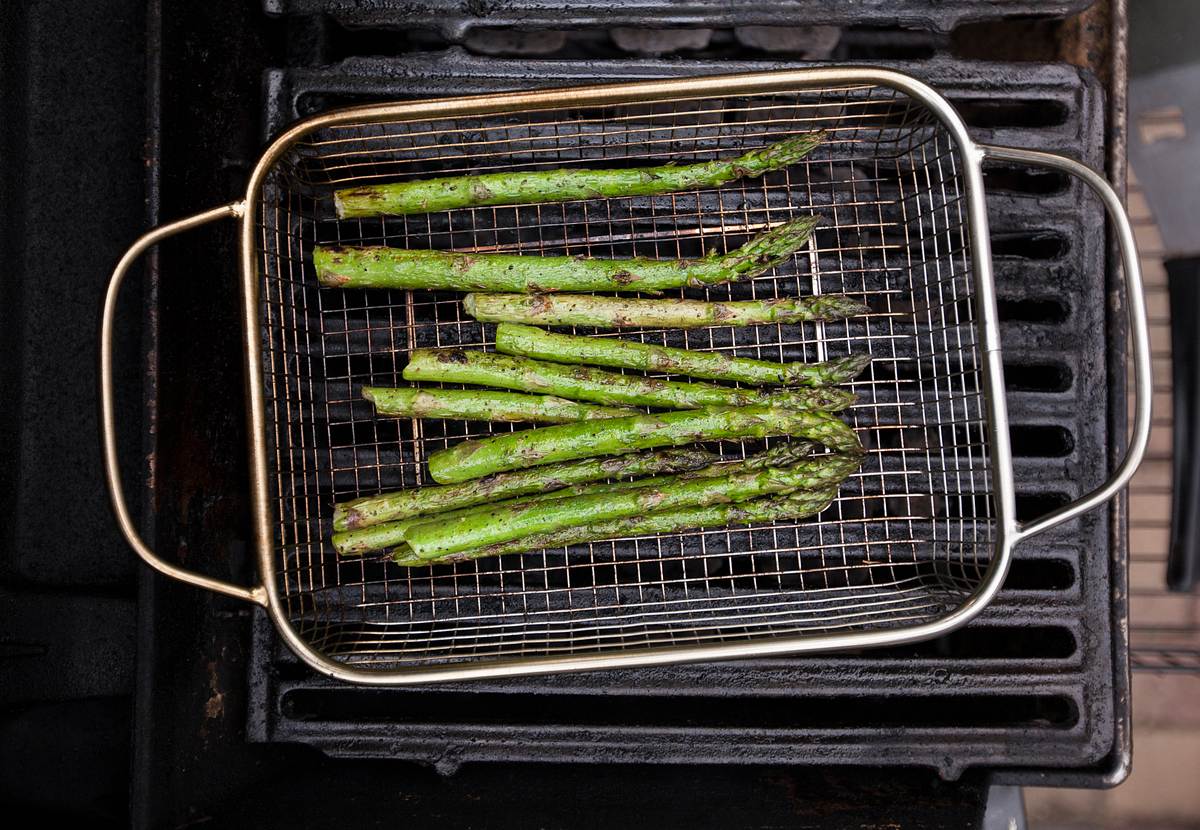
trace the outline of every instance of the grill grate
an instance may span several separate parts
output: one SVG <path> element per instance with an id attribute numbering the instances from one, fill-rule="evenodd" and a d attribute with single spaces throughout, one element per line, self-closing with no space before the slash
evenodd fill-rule
<path id="1" fill-rule="evenodd" d="M 956 607 L 982 578 L 991 555 L 991 507 L 960 186 L 950 137 L 919 107 L 891 90 L 858 86 L 781 96 L 673 101 L 419 123 L 377 123 L 328 128 L 295 150 L 263 194 L 264 359 L 275 426 L 273 441 L 281 593 L 302 637 L 339 659 L 377 666 L 731 641 L 808 632 L 888 627 L 931 620 Z M 691 331 L 641 330 L 636 336 L 649 342 L 776 360 L 815 360 L 868 351 L 875 362 L 854 386 L 861 400 L 848 415 L 872 452 L 820 521 L 621 540 L 425 569 L 405 569 L 366 560 L 339 561 L 326 542 L 330 501 L 423 483 L 422 462 L 430 451 L 512 425 L 379 419 L 357 393 L 362 384 L 398 384 L 407 353 L 415 347 L 490 346 L 493 329 L 463 317 L 455 294 L 317 290 L 306 253 L 314 243 L 623 257 L 678 257 L 731 249 L 759 230 L 813 209 L 826 219 L 806 251 L 768 277 L 687 294 L 717 301 L 840 292 L 867 299 L 873 313 L 848 322 Z M 815 129 L 827 130 L 829 140 L 809 159 L 782 172 L 720 189 L 656 197 L 464 210 L 426 216 L 338 221 L 330 213 L 331 188 L 369 181 L 560 166 L 706 160 Z M 728 460 L 746 456 L 756 445 L 714 446 Z"/>
<path id="2" fill-rule="evenodd" d="M 1017 547 L 1005 588 L 975 622 L 946 639 L 869 651 L 368 691 L 311 675 L 281 642 L 265 616 L 256 618 L 247 727 L 250 740 L 306 744 L 330 755 L 416 759 L 449 770 L 464 761 L 541 761 L 923 765 L 951 779 L 970 767 L 986 767 L 1006 782 L 1068 781 L 1098 785 L 1122 759 L 1114 750 L 1114 719 L 1128 708 L 1113 686 L 1113 587 L 1109 580 L 1110 535 L 1105 514 L 1098 511 Z M 1021 520 L 1071 497 L 1104 475 L 1110 390 L 1105 373 L 1122 359 L 1106 332 L 1102 211 L 1069 182 L 996 165 L 987 169 L 988 198 Z M 268 72 L 267 131 L 276 132 L 319 100 L 324 107 L 383 100 L 498 91 L 524 87 L 784 68 L 782 64 L 657 61 L 516 61 L 473 58 L 451 52 L 400 59 L 357 59 L 322 68 L 296 67 Z M 1103 95 L 1095 81 L 1068 66 L 1040 64 L 970 64 L 948 61 L 896 66 L 930 82 L 956 104 L 980 141 L 1053 150 L 1075 148 L 1082 161 L 1103 164 Z M 1023 436 L 1028 427 L 1061 428 L 1067 440 L 1050 451 Z M 729 716 L 761 702 L 772 703 L 770 722 Z M 987 700 L 988 723 L 954 715 Z M 603 730 L 580 714 L 599 706 L 610 714 Z M 809 718 L 810 705 L 825 714 L 838 707 L 838 719 Z M 673 713 L 661 726 L 644 711 Z"/>
<path id="3" fill-rule="evenodd" d="M 815 23 L 829 25 L 925 28 L 945 33 L 969 21 L 1030 17 L 1062 17 L 1087 7 L 1093 0 L 910 0 L 898 3 L 893 0 L 858 0 L 845 8 L 818 0 L 790 0 L 786 5 L 772 2 L 743 2 L 734 6 L 723 0 L 691 0 L 686 4 L 647 0 L 631 3 L 599 3 L 586 0 L 509 0 L 494 7 L 464 0 L 424 0 L 420 3 L 385 0 L 358 3 L 353 0 L 263 0 L 264 9 L 271 13 L 297 16 L 327 14 L 350 27 L 381 27 L 391 29 L 423 28 L 436 30 L 452 41 L 464 40 L 474 30 L 603 28 L 625 26 L 642 28 L 768 26 L 811 26 Z M 889 30 L 888 37 L 894 40 L 897 34 Z"/>

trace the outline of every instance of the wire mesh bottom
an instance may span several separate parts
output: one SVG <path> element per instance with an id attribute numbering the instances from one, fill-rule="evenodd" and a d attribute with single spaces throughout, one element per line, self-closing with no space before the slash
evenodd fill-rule
<path id="1" fill-rule="evenodd" d="M 263 342 L 280 596 L 299 635 L 329 656 L 374 668 L 740 641 L 809 633 L 903 627 L 934 620 L 957 608 L 988 571 L 994 533 L 984 404 L 977 348 L 965 207 L 953 139 L 927 109 L 889 87 L 855 85 L 770 95 L 688 99 L 498 114 L 433 121 L 375 122 L 328 127 L 296 145 L 271 173 L 260 199 Z M 685 290 L 678 295 L 722 301 L 841 292 L 867 301 L 870 315 L 836 323 L 621 332 L 646 342 L 779 361 L 813 361 L 869 352 L 874 362 L 851 387 L 860 398 L 846 415 L 869 449 L 867 460 L 822 515 L 805 521 L 625 539 L 413 570 L 370 559 L 339 559 L 328 542 L 333 501 L 430 483 L 422 463 L 429 453 L 468 438 L 514 429 L 507 424 L 377 418 L 358 392 L 362 385 L 404 385 L 400 372 L 414 347 L 491 347 L 494 328 L 466 318 L 455 293 L 321 290 L 312 271 L 311 248 L 318 243 L 613 257 L 689 257 L 734 248 L 765 228 L 814 211 L 824 220 L 806 249 L 768 275 L 737 285 Z M 338 221 L 332 212 L 332 189 L 364 183 L 478 172 L 704 161 L 820 129 L 827 139 L 808 159 L 785 170 L 715 189 L 660 196 L 467 209 L 427 215 Z M 767 441 L 713 445 L 723 458 L 734 461 L 771 444 Z"/>

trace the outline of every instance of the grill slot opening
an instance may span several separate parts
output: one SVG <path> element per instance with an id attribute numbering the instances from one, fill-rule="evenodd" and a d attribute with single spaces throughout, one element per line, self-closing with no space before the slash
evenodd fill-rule
<path id="1" fill-rule="evenodd" d="M 953 98 L 952 102 L 960 115 L 969 126 L 979 128 L 1040 128 L 1062 125 L 1067 119 L 1070 110 L 1064 102 L 1041 99 L 1008 97 L 999 99 L 983 98 Z"/>
<path id="2" fill-rule="evenodd" d="M 1012 425 L 1009 430 L 1013 456 L 1020 458 L 1057 458 L 1069 456 L 1074 449 L 1075 439 L 1071 431 L 1059 425 Z M 952 429 L 941 428 L 930 435 L 925 444 L 934 447 L 940 446 L 978 454 L 984 454 L 987 448 L 982 443 L 982 436 L 977 428 L 957 426 Z M 877 441 L 877 446 L 882 449 L 910 449 L 923 445 L 913 435 L 920 435 L 911 431 L 890 430 L 881 432 L 881 436 L 887 436 L 893 439 L 892 446 Z M 908 435 L 900 434 L 907 431 Z"/>
<path id="3" fill-rule="evenodd" d="M 1007 391 L 1039 392 L 1056 393 L 1068 391 L 1073 384 L 1073 373 L 1070 367 L 1064 364 L 1051 362 L 1006 363 L 1004 365 L 1004 375 Z"/>
<path id="4" fill-rule="evenodd" d="M 1007 257 L 1031 260 L 1052 260 L 1062 258 L 1070 250 L 1070 243 L 1066 236 L 1058 231 L 1044 230 L 1025 232 L 1014 232 L 994 234 L 991 240 L 992 255 L 996 258 Z"/>
<path id="5" fill-rule="evenodd" d="M 1007 165 L 989 165 L 985 170 L 985 186 L 989 193 L 1023 194 L 1041 196 L 1056 195 L 1065 192 L 1070 184 L 1066 174 L 1053 171 L 1046 171 Z"/>
<path id="6" fill-rule="evenodd" d="M 1063 559 L 1023 559 L 1017 558 L 1012 561 L 1003 586 L 1005 591 L 1061 591 L 1069 589 L 1075 584 L 1076 578 L 1075 569 L 1070 561 Z"/>
<path id="7" fill-rule="evenodd" d="M 996 302 L 1000 320 L 1007 322 L 1025 322 L 1049 324 L 1060 324 L 1069 318 L 1070 308 L 1065 300 L 1049 297 L 1041 298 L 998 298 Z M 967 321 L 975 319 L 971 298 L 962 298 L 946 308 L 946 316 L 950 319 Z"/>
<path id="8" fill-rule="evenodd" d="M 998 727 L 1069 729 L 1078 722 L 1078 708 L 1071 698 L 1059 695 L 863 696 L 755 697 L 753 705 L 731 705 L 727 697 L 660 696 L 597 694 L 538 694 L 510 695 L 496 692 L 404 691 L 400 700 L 397 692 L 357 689 L 294 689 L 283 694 L 280 706 L 283 717 L 294 720 L 351 721 L 361 723 L 496 725 L 651 728 L 783 729 L 906 728 L 945 730 Z"/>
<path id="9" fill-rule="evenodd" d="M 922 643 L 880 650 L 876 653 L 889 657 L 920 659 L 960 659 L 966 657 L 974 659 L 1059 659 L 1073 657 L 1078 647 L 1072 631 L 1059 626 L 1009 626 L 969 625 L 940 638 Z"/>
<path id="10" fill-rule="evenodd" d="M 1009 428 L 1012 449 L 1014 457 L 1045 458 L 1056 458 L 1065 457 L 1073 453 L 1075 442 L 1074 436 L 1070 430 L 1058 425 L 1015 425 Z"/>
<path id="11" fill-rule="evenodd" d="M 1068 303 L 1063 299 L 1047 297 L 1011 299 L 1000 298 L 996 301 L 1000 318 L 1005 321 L 1056 324 L 1067 321 L 1070 311 Z"/>
<path id="12" fill-rule="evenodd" d="M 1060 363 L 1048 362 L 1004 362 L 1004 376 L 1008 391 L 1065 392 L 1071 388 L 1073 381 L 1073 373 L 1070 367 Z M 913 360 L 876 360 L 869 369 L 872 379 L 878 383 L 892 382 L 917 383 L 930 375 L 930 369 Z M 978 391 L 974 378 L 963 378 L 964 387 L 967 392 Z"/>
<path id="13" fill-rule="evenodd" d="M 1028 521 L 1039 517 L 1067 504 L 1071 499 L 1070 495 L 1060 492 L 1044 492 L 1042 493 L 1019 493 L 1015 495 L 1016 516 L 1019 521 Z"/>

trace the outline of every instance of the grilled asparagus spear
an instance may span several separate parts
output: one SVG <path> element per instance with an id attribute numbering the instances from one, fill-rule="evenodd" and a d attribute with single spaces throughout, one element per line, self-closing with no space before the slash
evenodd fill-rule
<path id="1" fill-rule="evenodd" d="M 335 504 L 333 522 L 334 531 L 346 531 L 415 516 L 439 513 L 525 495 L 555 491 L 567 486 L 617 477 L 650 475 L 697 470 L 712 464 L 716 456 L 694 447 L 591 459 L 541 466 L 519 471 L 491 476 L 455 485 L 422 487 L 389 492 Z"/>
<path id="2" fill-rule="evenodd" d="M 567 423 L 634 415 L 633 409 L 590 405 L 548 395 L 531 395 L 506 392 L 405 388 L 363 387 L 362 396 L 374 404 L 377 414 L 390 417 L 449 418 L 504 422 Z"/>
<path id="3" fill-rule="evenodd" d="M 580 292 L 601 291 L 658 293 L 665 289 L 704 286 L 751 279 L 784 262 L 807 241 L 819 217 L 807 216 L 777 226 L 724 255 L 713 253 L 696 260 L 651 259 L 643 257 L 613 260 L 568 256 L 533 256 L 487 253 L 462 253 L 377 247 L 352 248 L 317 246 L 312 253 L 318 279 L 324 286 L 348 288 L 425 289 L 497 292 Z"/>
<path id="4" fill-rule="evenodd" d="M 349 218 L 434 212 L 469 207 L 555 202 L 598 198 L 657 195 L 701 188 L 712 188 L 743 178 L 755 177 L 798 163 L 823 141 L 823 133 L 815 132 L 796 136 L 768 146 L 751 150 L 736 158 L 683 165 L 670 164 L 643 168 L 594 170 L 578 168 L 523 172 L 508 172 L 449 177 L 348 188 L 334 191 L 334 203 L 338 218 Z"/>
<path id="5" fill-rule="evenodd" d="M 779 363 L 729 356 L 724 354 L 659 346 L 605 337 L 587 337 L 553 333 L 531 326 L 503 323 L 496 329 L 496 350 L 502 353 L 570 364 L 587 364 L 755 384 L 792 385 L 812 386 L 847 382 L 857 376 L 871 361 L 870 355 L 855 355 L 822 363 Z"/>
<path id="6" fill-rule="evenodd" d="M 840 452 L 860 454 L 863 449 L 857 435 L 846 424 L 824 412 L 812 410 L 792 410 L 766 406 L 692 410 L 600 420 L 532 429 L 463 442 L 428 456 L 430 476 L 439 483 L 454 483 L 513 469 L 600 455 L 616 455 L 654 447 L 677 446 L 694 442 L 784 436 L 803 437 Z"/>
<path id="7" fill-rule="evenodd" d="M 832 295 L 731 302 L 713 302 L 673 299 L 638 299 L 570 294 L 506 294 L 472 293 L 463 297 L 463 308 L 468 315 L 482 322 L 504 322 L 527 323 L 548 326 L 578 326 L 604 328 L 697 328 L 713 326 L 738 326 L 835 320 L 866 313 L 866 306 L 845 296 Z"/>
<path id="8" fill-rule="evenodd" d="M 746 501 L 769 494 L 828 489 L 837 485 L 859 466 L 861 459 L 856 455 L 830 455 L 805 460 L 788 467 L 734 472 L 721 476 L 693 478 L 678 476 L 671 482 L 639 488 L 537 502 L 504 511 L 475 511 L 450 519 L 438 516 L 408 528 L 404 539 L 415 557 L 432 559 L 477 548 L 595 522 L 639 516 L 687 507 Z"/>
<path id="9" fill-rule="evenodd" d="M 594 481 L 565 486 L 545 492 L 499 501 L 493 501 L 481 507 L 478 503 L 461 508 L 437 512 L 436 517 L 440 522 L 454 519 L 472 512 L 505 512 L 537 502 L 608 492 L 644 488 L 686 479 L 726 475 L 736 469 L 749 470 L 788 466 L 810 455 L 815 445 L 806 441 L 795 441 L 765 451 L 733 464 L 713 462 L 699 469 L 683 469 L 675 475 L 661 475 L 631 480 L 598 483 Z M 334 533 L 332 539 L 333 548 L 343 556 L 359 555 L 399 545 L 405 541 L 408 530 L 417 524 L 431 520 L 430 515 L 418 515 L 382 522 L 374 521 Z M 691 451 L 697 457 L 710 455 L 701 451 Z M 446 490 L 455 485 L 431 489 Z M 458 487 L 470 487 L 469 483 Z"/>
<path id="10" fill-rule="evenodd" d="M 418 349 L 412 353 L 403 373 L 405 380 L 481 385 L 549 395 L 607 405 L 645 406 L 669 409 L 686 409 L 719 406 L 771 405 L 796 409 L 842 410 L 853 403 L 855 395 L 849 391 L 825 387 L 770 391 L 732 388 L 705 383 L 676 382 L 616 373 L 584 366 L 572 366 L 520 357 L 475 351 Z"/>
<path id="11" fill-rule="evenodd" d="M 414 555 L 408 544 L 401 544 L 392 552 L 392 561 L 399 565 L 415 567 L 443 564 L 541 549 L 551 549 L 589 542 L 666 533 L 674 533 L 686 530 L 806 518 L 822 512 L 837 495 L 836 486 L 824 490 L 800 491 L 785 495 L 770 496 L 737 503 L 721 503 L 591 523 L 468 550 L 432 559 L 424 559 Z"/>

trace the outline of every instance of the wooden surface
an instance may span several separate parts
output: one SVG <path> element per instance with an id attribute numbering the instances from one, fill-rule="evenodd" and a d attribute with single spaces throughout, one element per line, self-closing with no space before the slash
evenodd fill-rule
<path id="1" fill-rule="evenodd" d="M 1132 657 L 1135 669 L 1133 688 L 1133 767 L 1131 776 L 1115 789 L 1105 791 L 1028 788 L 1025 793 L 1029 827 L 1033 830 L 1079 830 L 1083 828 L 1165 830 L 1200 827 L 1200 672 L 1195 671 L 1196 658 L 1183 657 L 1177 649 L 1200 651 L 1200 595 L 1168 593 L 1165 582 L 1171 506 L 1171 408 L 1170 321 L 1162 241 L 1148 205 L 1131 170 L 1127 203 L 1139 245 L 1151 328 L 1155 398 L 1151 451 L 1130 486 L 1130 569 Z"/>
<path id="2" fill-rule="evenodd" d="M 1170 318 L 1163 244 L 1149 206 L 1131 171 L 1128 206 L 1135 228 L 1145 283 L 1153 353 L 1154 390 L 1154 423 L 1149 454 L 1130 486 L 1130 566 L 1132 657 L 1135 669 L 1198 668 L 1196 654 L 1200 654 L 1200 596 L 1167 592 L 1165 583 L 1166 563 L 1170 527 L 1172 486 L 1172 438 Z M 1191 657 L 1176 649 L 1191 650 Z"/>

